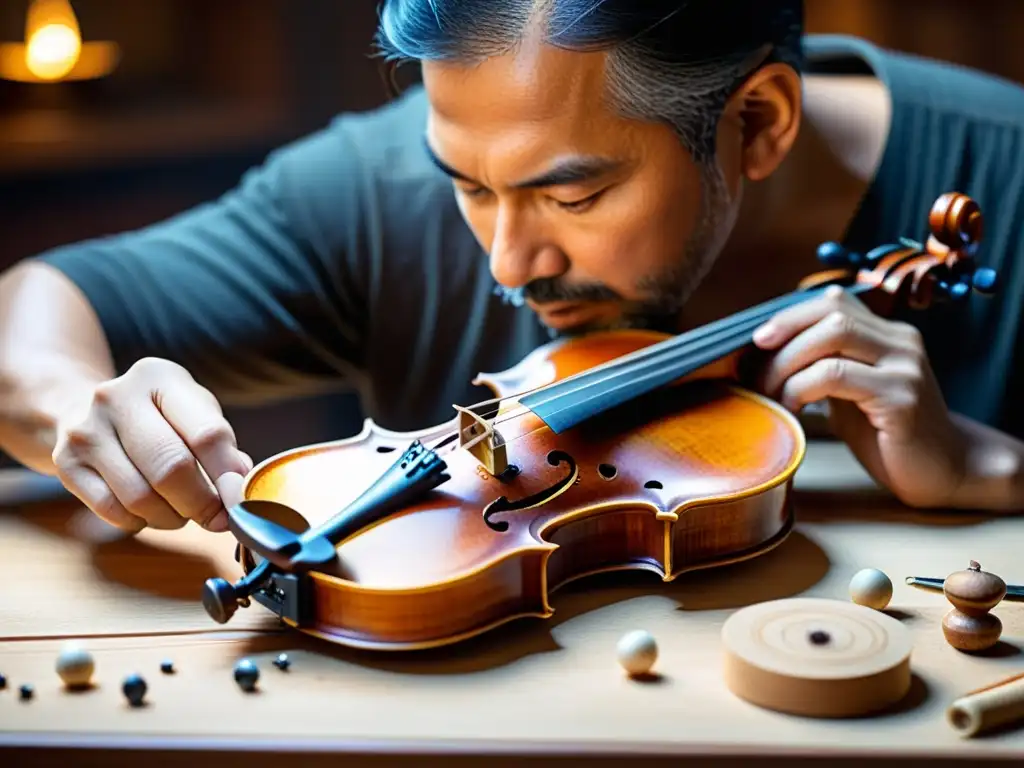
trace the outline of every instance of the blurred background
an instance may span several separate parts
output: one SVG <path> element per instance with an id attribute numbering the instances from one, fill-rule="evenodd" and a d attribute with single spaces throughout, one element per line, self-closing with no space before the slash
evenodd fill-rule
<path id="1" fill-rule="evenodd" d="M 67 31 L 49 36 L 33 35 L 32 19 L 54 0 L 0 0 L 0 269 L 56 245 L 144 226 L 221 194 L 272 148 L 321 127 L 338 111 L 370 109 L 386 101 L 385 87 L 370 53 L 378 0 L 72 0 Z M 1017 48 L 1024 25 L 1024 1 L 1006 0 L 806 0 L 807 32 L 853 34 L 890 48 L 946 60 L 1024 82 L 1024 49 Z M 343 397 L 230 412 L 243 448 L 258 459 L 299 443 L 336 438 L 350 433 L 362 423 L 356 404 Z M 78 50 L 77 58 L 53 54 Z M 0 455 L 0 466 L 13 463 Z"/>

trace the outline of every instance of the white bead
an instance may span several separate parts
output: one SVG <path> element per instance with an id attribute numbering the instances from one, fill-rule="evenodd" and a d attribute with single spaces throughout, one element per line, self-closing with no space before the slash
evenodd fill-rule
<path id="1" fill-rule="evenodd" d="M 850 581 L 849 588 L 850 598 L 854 603 L 878 610 L 884 609 L 890 602 L 893 592 L 893 584 L 887 575 L 878 569 L 866 568 L 857 572 Z"/>
<path id="2" fill-rule="evenodd" d="M 89 685 L 94 671 L 94 660 L 91 654 L 79 644 L 74 642 L 69 642 L 63 646 L 56 662 L 56 671 L 68 688 L 84 687 Z"/>
<path id="3" fill-rule="evenodd" d="M 656 641 L 650 633 L 644 630 L 634 630 L 623 636 L 619 641 L 617 647 L 617 654 L 620 665 L 632 676 L 646 674 L 653 666 L 657 658 L 658 652 Z"/>

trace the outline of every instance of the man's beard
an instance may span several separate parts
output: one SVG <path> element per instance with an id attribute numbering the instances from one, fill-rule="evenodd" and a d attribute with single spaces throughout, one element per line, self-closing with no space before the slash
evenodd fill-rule
<path id="1" fill-rule="evenodd" d="M 738 208 L 730 199 L 724 177 L 716 162 L 701 167 L 702 186 L 701 209 L 694 229 L 684 245 L 682 257 L 670 267 L 659 274 L 642 278 L 636 285 L 642 299 L 627 301 L 616 291 L 598 282 L 579 285 L 564 285 L 559 278 L 539 278 L 522 287 L 511 289 L 498 285 L 493 292 L 505 302 L 517 306 L 523 306 L 528 299 L 538 304 L 557 301 L 601 302 L 618 301 L 623 308 L 621 315 L 614 323 L 604 322 L 599 326 L 576 327 L 566 331 L 548 330 L 551 337 L 614 329 L 645 329 L 674 334 L 679 316 L 685 304 L 710 270 L 729 236 L 736 219 Z"/>

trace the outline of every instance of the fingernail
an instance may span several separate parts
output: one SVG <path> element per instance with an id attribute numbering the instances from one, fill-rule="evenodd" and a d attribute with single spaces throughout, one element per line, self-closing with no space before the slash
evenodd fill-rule
<path id="1" fill-rule="evenodd" d="M 769 322 L 757 328 L 753 334 L 753 339 L 755 343 L 760 344 L 770 343 L 775 332 L 775 327 Z"/>
<path id="2" fill-rule="evenodd" d="M 241 457 L 242 457 L 246 472 L 247 473 L 252 470 L 254 466 L 254 462 L 252 458 L 245 452 L 241 452 Z"/>
<path id="3" fill-rule="evenodd" d="M 237 473 L 229 472 L 216 479 L 215 484 L 221 499 L 226 509 L 231 507 L 241 502 L 244 497 L 243 493 L 244 479 Z"/>

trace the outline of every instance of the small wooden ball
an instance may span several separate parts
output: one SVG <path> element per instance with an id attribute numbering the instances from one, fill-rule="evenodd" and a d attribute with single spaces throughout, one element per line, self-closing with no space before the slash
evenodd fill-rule
<path id="1" fill-rule="evenodd" d="M 654 637 L 648 632 L 644 630 L 634 630 L 624 635 L 619 641 L 617 647 L 618 661 L 630 676 L 635 676 L 647 674 L 653 666 L 658 656 L 658 649 Z"/>
<path id="2" fill-rule="evenodd" d="M 954 608 L 943 617 L 942 624 L 943 633 L 948 644 L 961 651 L 973 652 L 985 650 L 993 646 L 999 641 L 1002 630 L 1001 620 L 995 614 L 985 613 L 977 615 L 968 614 Z"/>
<path id="3" fill-rule="evenodd" d="M 978 562 L 971 560 L 968 569 L 951 573 L 944 581 L 943 591 L 948 601 L 961 612 L 974 616 L 984 616 L 1004 598 L 1006 593 L 1006 584 L 999 576 L 982 570 Z"/>
<path id="4" fill-rule="evenodd" d="M 59 654 L 55 665 L 56 671 L 67 688 L 71 689 L 86 688 L 90 686 L 95 667 L 94 658 L 81 644 L 70 642 L 64 645 Z"/>
<path id="5" fill-rule="evenodd" d="M 849 584 L 849 592 L 851 600 L 856 604 L 879 610 L 884 609 L 890 602 L 893 592 L 893 585 L 890 579 L 883 571 L 873 568 L 866 568 L 857 572 L 852 578 Z"/>

